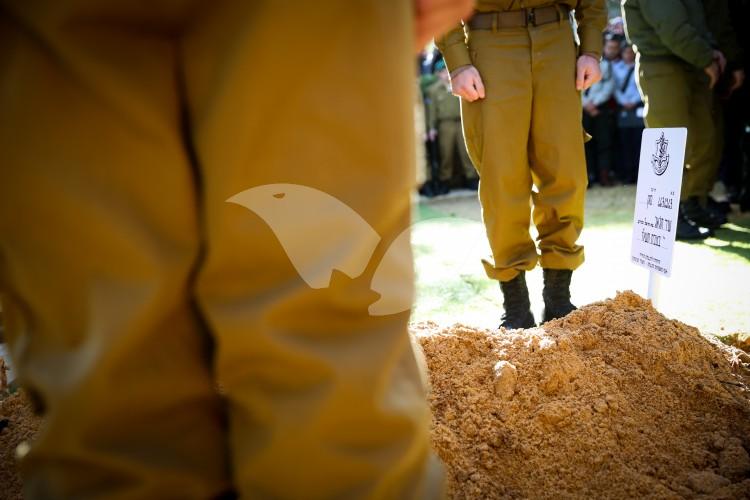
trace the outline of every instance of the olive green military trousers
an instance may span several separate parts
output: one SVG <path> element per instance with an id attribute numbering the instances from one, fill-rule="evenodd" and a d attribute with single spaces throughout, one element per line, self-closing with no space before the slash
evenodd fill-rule
<path id="1" fill-rule="evenodd" d="M 214 498 L 229 492 L 248 498 L 415 498 L 425 493 L 429 418 L 420 375 L 407 333 L 408 309 L 371 314 L 373 272 L 390 245 L 410 224 L 410 194 L 414 186 L 413 77 L 411 3 L 400 1 L 248 2 L 72 1 L 0 2 L 0 291 L 10 349 L 21 381 L 45 415 L 44 427 L 22 463 L 27 498 Z M 295 185 L 336 198 L 371 226 L 372 260 L 357 274 L 349 263 L 362 260 L 361 241 L 329 213 L 312 206 L 284 206 Z M 283 209 L 312 272 L 325 277 L 333 264 L 330 282 L 316 288 L 304 281 L 270 221 Z M 284 183 L 269 199 L 280 204 L 266 219 L 229 199 L 246 189 Z M 378 282 L 380 288 L 409 295 L 413 283 L 409 251 Z"/>
<path id="2" fill-rule="evenodd" d="M 441 181 L 448 181 L 452 178 L 457 166 L 460 170 L 467 179 L 476 179 L 477 174 L 472 164 L 465 145 L 460 120 L 440 120 L 438 123 L 438 141 L 440 153 L 440 163 L 439 176 Z M 456 166 L 456 158 L 458 158 L 459 164 Z"/>
<path id="3" fill-rule="evenodd" d="M 637 82 L 645 101 L 644 116 L 646 125 L 651 128 L 684 127 L 688 129 L 686 152 L 681 192 L 681 200 L 686 200 L 691 197 L 705 197 L 713 183 L 718 165 L 718 154 L 715 143 L 716 133 L 713 115 L 713 94 L 709 87 L 708 77 L 700 70 L 689 66 L 685 63 L 676 59 L 661 58 L 655 59 L 644 58 L 639 55 L 637 59 Z"/>
<path id="4" fill-rule="evenodd" d="M 546 269 L 576 269 L 584 260 L 583 248 L 576 243 L 582 230 L 587 179 L 581 120 L 581 97 L 575 86 L 577 52 L 571 25 L 566 21 L 536 27 L 470 31 L 468 41 L 472 61 L 482 77 L 486 92 L 486 98 L 470 103 L 462 100 L 462 119 L 468 151 L 480 177 L 479 196 L 493 259 L 483 261 L 488 277 L 502 281 L 512 280 L 521 270 L 531 270 L 538 262 Z M 533 223 L 538 231 L 539 250 L 529 232 L 533 205 Z"/>
<path id="5" fill-rule="evenodd" d="M 724 136 L 725 132 L 724 115 L 724 103 L 717 92 L 712 92 L 712 100 L 711 115 L 713 126 L 713 140 L 711 150 L 711 158 L 708 163 L 710 170 L 702 177 L 702 184 L 699 196 L 703 202 L 712 190 L 719 177 L 719 172 L 724 151 L 725 143 Z"/>

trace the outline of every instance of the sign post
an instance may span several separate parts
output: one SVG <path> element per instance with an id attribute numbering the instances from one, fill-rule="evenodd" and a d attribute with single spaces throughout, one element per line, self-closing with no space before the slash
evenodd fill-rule
<path id="1" fill-rule="evenodd" d="M 687 133 L 686 128 L 652 128 L 644 130 L 642 139 L 631 248 L 631 261 L 649 270 L 648 296 L 655 308 L 658 308 L 660 294 L 661 276 L 671 276 L 673 252 L 675 242 Z"/>

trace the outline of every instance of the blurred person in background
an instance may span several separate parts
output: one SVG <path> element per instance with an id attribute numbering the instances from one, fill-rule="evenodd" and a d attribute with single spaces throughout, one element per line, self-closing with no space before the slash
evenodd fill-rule
<path id="1" fill-rule="evenodd" d="M 428 53 L 429 64 L 423 64 L 422 67 L 426 69 L 419 77 L 419 85 L 424 109 L 422 126 L 425 130 L 423 139 L 416 144 L 425 150 L 426 171 L 424 171 L 425 179 L 418 190 L 420 194 L 427 197 L 432 197 L 446 194 L 449 190 L 446 185 L 437 182 L 441 159 L 437 139 L 437 134 L 428 134 L 427 111 L 431 105 L 431 96 L 428 89 L 439 80 L 435 69 L 439 66 L 444 66 L 442 55 L 436 47 L 431 43 L 432 48 Z"/>
<path id="2" fill-rule="evenodd" d="M 730 201 L 738 203 L 741 211 L 746 212 L 750 211 L 750 85 L 747 80 L 747 76 L 750 72 L 750 32 L 747 25 L 750 14 L 750 0 L 729 0 L 730 17 L 741 52 L 740 63 L 732 73 L 742 70 L 742 74 L 745 78 L 744 84 L 731 93 L 725 104 L 725 146 L 720 173 L 720 177 L 726 187 L 727 193 Z"/>
<path id="3" fill-rule="evenodd" d="M 741 143 L 742 129 L 738 130 L 736 117 L 739 113 L 728 107 L 734 93 L 741 92 L 744 85 L 745 75 L 743 64 L 744 55 L 730 17 L 728 0 L 703 0 L 707 22 L 718 47 L 726 58 L 726 67 L 714 91 L 714 122 L 717 132 L 713 150 L 712 169 L 703 180 L 704 189 L 707 194 L 706 208 L 715 213 L 717 218 L 725 222 L 730 211 L 730 198 L 725 186 L 719 179 L 722 159 L 731 164 L 728 169 L 735 172 L 742 169 L 742 159 L 737 150 Z M 742 105 L 740 100 L 735 100 L 734 104 Z"/>
<path id="4" fill-rule="evenodd" d="M 351 276 L 351 262 L 379 262 L 389 245 L 409 228 L 413 186 L 413 53 L 470 11 L 471 1 L 329 0 L 320 2 L 166 1 L 86 1 L 0 2 L 0 142 L 3 176 L 0 186 L 0 293 L 10 351 L 21 384 L 44 417 L 43 428 L 20 463 L 27 498 L 439 498 L 440 477 L 430 465 L 429 413 L 407 328 L 409 309 L 371 315 L 373 265 Z M 270 188 L 257 202 L 283 212 L 307 250 L 313 272 L 328 279 L 328 286 L 314 288 L 303 279 L 265 219 L 227 200 L 251 188 Z M 336 198 L 372 226 L 371 249 L 347 233 L 344 215 L 295 204 L 289 184 Z M 408 300 L 414 285 L 411 252 L 406 245 L 396 265 L 378 279 Z M 300 79 L 300 63 L 290 64 L 289 56 L 303 51 L 312 55 Z"/>
<path id="5" fill-rule="evenodd" d="M 430 175 L 428 161 L 426 145 L 427 136 L 426 125 L 426 117 L 425 102 L 418 80 L 415 83 L 414 118 L 415 144 L 415 153 L 416 185 L 418 191 L 422 191 L 425 187 Z"/>
<path id="6" fill-rule="evenodd" d="M 435 184 L 440 193 L 448 192 L 453 178 L 456 173 L 460 173 L 465 187 L 476 190 L 478 185 L 478 176 L 472 164 L 465 146 L 461 124 L 460 99 L 451 93 L 450 78 L 448 71 L 443 61 L 436 65 L 438 80 L 428 88 L 427 122 L 429 140 L 437 140 L 440 160 L 437 178 Z"/>
<path id="7" fill-rule="evenodd" d="M 615 81 L 615 98 L 617 105 L 617 124 L 619 140 L 619 168 L 618 177 L 623 183 L 630 184 L 636 182 L 637 178 L 640 154 L 642 132 L 644 128 L 643 113 L 643 101 L 636 83 L 635 64 L 635 53 L 631 45 L 625 44 L 621 52 L 621 59 L 613 63 L 612 67 Z"/>
<path id="8" fill-rule="evenodd" d="M 617 38 L 624 38 L 624 25 L 622 17 L 615 17 L 610 19 L 605 30 L 607 34 L 610 34 Z"/>
<path id="9" fill-rule="evenodd" d="M 585 145 L 585 151 L 589 184 L 598 183 L 603 186 L 612 186 L 612 173 L 615 166 L 616 126 L 614 105 L 615 83 L 613 68 L 613 62 L 619 58 L 620 50 L 620 43 L 614 38 L 610 36 L 605 39 L 603 50 L 603 56 L 600 62 L 601 80 L 582 92 L 583 122 L 583 127 L 592 137 Z"/>
<path id="10" fill-rule="evenodd" d="M 705 179 L 713 172 L 714 151 L 713 146 L 716 139 L 716 131 L 713 120 L 713 89 L 724 71 L 725 57 L 716 47 L 716 42 L 709 29 L 701 0 L 623 0 L 622 9 L 627 37 L 635 49 L 638 84 L 645 99 L 644 117 L 647 126 L 656 128 L 675 127 L 687 127 L 688 135 L 680 205 L 676 231 L 678 240 L 703 239 L 722 224 L 722 219 L 705 207 L 706 191 Z"/>
<path id="11" fill-rule="evenodd" d="M 503 297 L 504 314 L 500 326 L 508 329 L 529 327 L 535 324 L 524 274 L 540 263 L 543 269 L 544 321 L 564 316 L 576 308 L 569 299 L 572 273 L 584 262 L 584 250 L 577 242 L 582 229 L 587 176 L 583 144 L 580 93 L 600 79 L 599 59 L 602 47 L 602 31 L 606 22 L 604 0 L 536 0 L 521 2 L 514 0 L 484 0 L 477 3 L 477 12 L 437 41 L 451 74 L 452 91 L 461 98 L 462 125 L 469 155 L 480 176 L 479 195 L 485 227 L 492 252 L 492 259 L 482 260 L 488 277 L 499 281 Z M 533 204 L 533 220 L 539 232 L 539 249 L 529 233 L 530 197 Z M 570 22 L 572 9 L 577 23 L 578 49 Z"/>

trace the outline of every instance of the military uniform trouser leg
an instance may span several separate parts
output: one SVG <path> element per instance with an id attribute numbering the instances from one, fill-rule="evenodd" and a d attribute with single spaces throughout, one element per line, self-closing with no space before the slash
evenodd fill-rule
<path id="1" fill-rule="evenodd" d="M 440 180 L 449 181 L 454 173 L 455 159 L 457 156 L 460 163 L 461 171 L 467 179 L 475 179 L 477 175 L 467 152 L 462 132 L 461 124 L 459 120 L 440 120 L 438 127 L 438 139 L 440 146 L 441 161 L 440 174 Z"/>
<path id="2" fill-rule="evenodd" d="M 715 183 L 718 179 L 721 162 L 723 157 L 725 141 L 725 128 L 723 102 L 715 91 L 713 94 L 711 113 L 714 129 L 714 138 L 711 151 L 710 169 L 703 178 L 702 186 L 702 198 L 705 198 L 713 188 Z"/>
<path id="3" fill-rule="evenodd" d="M 689 67 L 680 61 L 643 59 L 639 57 L 637 63 L 638 84 L 645 99 L 645 121 L 647 126 L 651 128 L 684 127 L 688 128 L 685 168 L 682 182 L 681 197 L 683 201 L 695 196 L 704 197 L 707 193 L 706 187 L 715 173 L 714 161 L 716 156 L 714 150 L 715 129 L 712 116 L 712 92 L 708 86 L 708 77 L 700 70 Z"/>
<path id="4" fill-rule="evenodd" d="M 370 314 L 374 264 L 409 223 L 413 170 L 412 24 L 409 3 L 395 1 L 288 3 L 211 2 L 198 9 L 189 2 L 81 2 L 3 2 L 0 7 L 0 147 L 3 155 L 0 188 L 0 287 L 9 343 L 21 382 L 38 398 L 46 417 L 44 428 L 22 464 L 28 498 L 211 498 L 233 489 L 246 498 L 414 498 L 420 491 L 428 448 L 428 412 L 407 331 L 408 309 Z M 314 289 L 303 280 L 278 238 L 260 215 L 226 201 L 242 190 L 273 183 L 293 183 L 335 196 L 372 226 L 371 248 L 349 235 L 332 214 L 287 204 L 282 191 L 271 198 L 313 258 L 314 272 L 325 277 L 337 263 L 352 276 L 334 270 L 329 286 Z M 379 290 L 412 290 L 409 246 L 378 280 Z M 288 56 L 302 49 L 316 57 L 311 65 L 288 64 Z M 362 58 L 374 62 L 353 72 L 351 65 Z M 361 26 L 356 43 L 350 43 L 354 24 Z M 379 81 L 385 73 L 392 83 L 387 92 Z M 363 262 L 361 277 L 350 270 Z"/>
<path id="5" fill-rule="evenodd" d="M 582 229 L 587 175 L 584 155 L 580 95 L 575 88 L 576 50 L 571 26 L 566 21 L 527 28 L 470 31 L 469 36 L 470 55 L 484 82 L 487 97 L 472 103 L 462 102 L 462 118 L 469 154 L 480 175 L 479 195 L 485 224 L 494 262 L 484 261 L 485 269 L 490 278 L 506 281 L 515 277 L 520 270 L 531 270 L 539 260 L 544 268 L 575 269 L 584 261 L 583 248 L 576 243 Z M 529 233 L 530 199 L 533 198 L 533 220 L 539 232 L 539 254 Z M 536 184 L 537 192 L 532 193 L 532 184 Z"/>

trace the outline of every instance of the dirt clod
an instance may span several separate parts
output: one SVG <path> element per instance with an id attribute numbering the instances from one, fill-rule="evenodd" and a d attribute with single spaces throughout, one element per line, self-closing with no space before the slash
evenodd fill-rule
<path id="1" fill-rule="evenodd" d="M 501 360 L 496 363 L 494 368 L 495 376 L 495 384 L 494 386 L 497 397 L 507 400 L 511 399 L 514 395 L 517 378 L 517 371 L 514 365 L 513 365 L 507 361 Z"/>
<path id="2" fill-rule="evenodd" d="M 432 440 L 435 449 L 447 466 L 450 493 L 453 499 L 530 498 L 750 498 L 750 377 L 732 348 L 702 336 L 696 329 L 661 316 L 645 299 L 627 291 L 612 299 L 582 308 L 563 318 L 531 330 L 497 331 L 479 330 L 459 325 L 444 330 L 432 324 L 415 325 L 414 331 L 425 353 L 431 383 L 430 402 L 433 414 Z"/>
<path id="3" fill-rule="evenodd" d="M 41 419 L 32 412 L 30 403 L 21 391 L 0 399 L 0 422 L 6 422 L 0 430 L 0 500 L 14 500 L 22 498 L 21 483 L 17 462 L 16 451 L 18 446 L 30 441 L 38 431 Z"/>
<path id="4" fill-rule="evenodd" d="M 691 489 L 697 493 L 701 493 L 706 494 L 711 493 L 732 483 L 728 479 L 709 470 L 693 473 L 689 477 L 688 481 Z"/>

